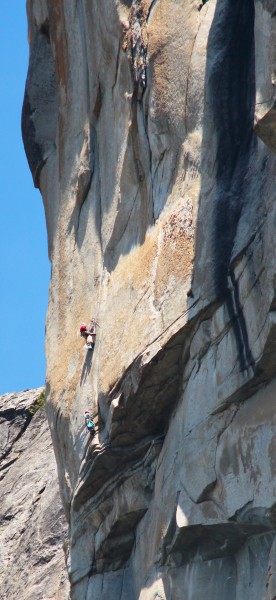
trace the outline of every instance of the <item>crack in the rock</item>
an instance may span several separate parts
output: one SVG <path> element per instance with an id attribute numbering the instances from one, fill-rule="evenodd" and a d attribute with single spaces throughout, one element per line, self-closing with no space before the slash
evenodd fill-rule
<path id="1" fill-rule="evenodd" d="M 116 241 L 116 245 L 120 245 L 119 244 L 123 237 L 125 233 L 129 223 L 131 216 L 137 200 L 139 192 L 139 188 L 138 186 L 136 194 L 133 201 L 131 208 L 129 212 L 127 220 L 123 230 L 120 236 Z"/>
<path id="2" fill-rule="evenodd" d="M 181 486 L 184 491 L 189 499 L 194 506 L 196 504 L 195 500 L 191 497 L 186 487 L 183 483 L 183 480 L 181 483 Z"/>
<path id="3" fill-rule="evenodd" d="M 218 475 L 216 467 L 217 459 L 217 454 L 221 437 L 222 437 L 227 430 L 231 425 L 240 409 L 240 405 L 237 405 L 234 409 L 232 415 L 231 415 L 229 420 L 226 424 L 218 434 L 214 461 L 214 470 L 216 478 L 216 483 L 218 479 Z M 214 501 L 211 495 L 210 500 Z"/>
<path id="4" fill-rule="evenodd" d="M 263 266 L 259 271 L 254 280 L 250 288 L 249 284 L 246 289 L 246 293 L 243 297 L 243 301 L 239 304 L 244 308 L 246 301 L 250 295 L 252 291 L 258 285 L 260 285 L 260 294 L 263 295 L 262 292 L 262 287 L 260 283 L 260 280 L 261 276 L 266 270 L 265 266 Z M 243 273 L 240 273 L 238 278 L 236 281 L 237 285 L 241 278 L 241 277 L 245 270 L 248 265 L 245 265 L 245 267 L 242 272 Z"/>
<path id="5" fill-rule="evenodd" d="M 6 463 L 2 466 L 1 467 L 1 463 L 3 459 L 1 457 L 0 466 L 0 471 L 4 471 L 17 461 L 20 456 L 20 453 L 17 453 L 19 454 L 15 457 L 11 459 Z M 8 453 L 12 451 L 12 447 L 9 452 Z M 4 476 L 4 474 L 2 478 L 3 480 Z"/>
<path id="6" fill-rule="evenodd" d="M 13 439 L 11 443 L 11 445 L 6 451 L 5 450 L 1 456 L 0 463 L 1 464 L 4 459 L 9 455 L 12 450 L 14 445 L 22 436 L 25 432 L 31 421 L 34 415 L 30 412 L 30 408 L 31 408 L 36 404 L 37 398 L 33 403 L 28 409 L 23 409 L 15 412 L 22 415 L 26 415 L 26 417 L 21 429 L 20 429 L 18 434 Z M 6 411 L 9 412 L 11 411 Z"/>
<path id="7" fill-rule="evenodd" d="M 198 8 L 199 13 L 200 12 L 204 6 L 208 1 L 209 0 L 201 0 L 200 4 Z"/>
<path id="8" fill-rule="evenodd" d="M 194 49 L 197 37 L 201 26 L 201 21 L 196 32 L 193 40 L 192 47 L 189 59 L 188 67 L 187 72 L 186 89 L 184 107 L 184 117 L 185 129 L 185 133 L 186 139 L 188 135 L 187 116 L 188 104 L 189 84 L 190 73 L 193 54 Z M 188 169 L 185 169 L 184 175 L 184 179 L 185 181 L 186 174 L 186 170 Z"/>
<path id="9" fill-rule="evenodd" d="M 81 213 L 90 190 L 93 174 L 93 169 L 91 172 L 90 178 L 88 182 L 87 187 L 81 200 L 82 201 L 77 203 L 79 207 L 77 221 L 75 237 L 75 246 L 79 230 L 80 221 Z"/>
<path id="10" fill-rule="evenodd" d="M 148 23 L 151 15 L 151 13 L 153 9 L 159 0 L 152 0 L 152 1 L 149 7 L 146 19 L 147 24 Z"/>
<path id="11" fill-rule="evenodd" d="M 98 183 L 99 205 L 99 238 L 101 251 L 102 261 L 102 277 L 103 279 L 104 269 L 104 260 L 103 239 L 102 229 L 103 213 L 102 201 L 101 184 L 101 178 L 100 161 L 97 162 L 98 156 L 98 140 L 96 134 L 96 129 L 95 131 L 95 170 L 98 165 Z"/>
<path id="12" fill-rule="evenodd" d="M 136 304 L 133 310 L 133 312 L 136 312 L 137 308 L 151 287 L 152 286 L 148 286 L 145 291 L 142 295 L 139 300 Z"/>
<path id="13" fill-rule="evenodd" d="M 233 411 L 228 421 L 224 427 L 217 433 L 211 438 L 209 440 L 217 438 L 214 462 L 213 469 L 214 467 L 215 479 L 208 483 L 202 491 L 197 501 L 192 500 L 195 504 L 200 504 L 204 502 L 209 501 L 215 502 L 211 494 L 210 494 L 214 489 L 216 485 L 218 478 L 216 468 L 217 452 L 221 436 L 222 436 L 232 423 L 237 413 L 241 406 L 236 406 Z M 195 430 L 201 424 L 208 421 L 211 415 L 209 415 L 204 419 L 185 436 L 189 437 L 191 432 Z M 229 410 L 228 406 L 225 410 Z"/>
<path id="14" fill-rule="evenodd" d="M 118 78 L 119 66 L 120 53 L 121 47 L 120 40 L 118 43 L 118 47 L 116 60 L 115 73 L 114 82 L 112 86 L 112 96 L 117 83 Z"/>
<path id="15" fill-rule="evenodd" d="M 142 118 L 144 129 L 148 145 L 149 164 L 149 168 L 151 183 L 150 196 L 150 200 L 152 207 L 152 215 L 153 223 L 155 223 L 154 212 L 153 191 L 153 184 L 152 163 L 152 153 L 149 135 L 148 130 L 148 115 L 146 112 L 145 105 L 144 107 L 143 103 L 145 99 L 145 95 L 141 100 L 140 105 L 141 103 Z"/>
<path id="16" fill-rule="evenodd" d="M 236 281 L 234 272 L 230 271 L 229 275 L 232 286 L 232 290 L 228 289 L 226 300 L 226 304 L 236 341 L 238 354 L 242 371 L 251 367 L 255 370 L 256 368 L 256 364 L 249 345 L 248 333 L 242 305 L 240 301 L 238 281 Z M 231 294 L 233 289 L 233 295 Z"/>
<path id="17" fill-rule="evenodd" d="M 237 265 L 247 253 L 248 248 L 251 246 L 256 237 L 261 231 L 263 228 L 265 223 L 265 219 L 268 215 L 266 213 L 264 217 L 249 238 L 247 242 L 238 253 L 232 259 L 229 266 L 229 270 L 233 270 L 234 271 Z M 252 256 L 254 249 L 253 247 L 249 256 Z M 246 264 L 241 272 L 241 275 L 246 267 Z"/>

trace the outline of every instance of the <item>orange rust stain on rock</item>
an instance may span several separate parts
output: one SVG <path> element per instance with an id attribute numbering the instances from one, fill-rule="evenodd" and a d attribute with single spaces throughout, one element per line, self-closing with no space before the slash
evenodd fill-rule
<path id="1" fill-rule="evenodd" d="M 158 303 L 161 297 L 171 284 L 175 287 L 179 285 L 180 281 L 185 282 L 191 273 L 194 255 L 194 247 L 193 240 L 189 239 L 183 233 L 179 233 L 178 236 L 171 241 L 167 237 L 164 242 L 158 263 L 156 274 L 155 287 L 155 302 Z"/>
<path id="2" fill-rule="evenodd" d="M 159 3 L 155 8 L 153 25 L 148 25 L 148 44 L 150 65 L 152 68 L 153 86 L 155 91 L 156 99 L 156 113 L 161 115 L 168 112 L 166 103 L 169 92 L 169 84 L 168 71 L 169 61 L 167 45 L 168 41 L 168 27 L 165 10 L 162 3 Z"/>
<path id="3" fill-rule="evenodd" d="M 155 301 L 157 304 L 166 290 L 169 286 L 178 287 L 181 282 L 184 283 L 190 275 L 192 269 L 194 257 L 194 236 L 193 213 L 193 207 L 191 199 L 186 198 L 185 203 L 180 209 L 172 212 L 164 225 L 164 229 L 162 243 L 160 250 L 156 272 L 155 287 Z"/>
<path id="4" fill-rule="evenodd" d="M 132 282 L 138 289 L 150 275 L 154 259 L 157 252 L 157 227 L 147 234 L 143 245 L 139 247 L 135 247 L 131 253 L 119 261 L 118 267 L 115 272 L 116 279 L 118 277 L 123 278 L 124 282 Z"/>

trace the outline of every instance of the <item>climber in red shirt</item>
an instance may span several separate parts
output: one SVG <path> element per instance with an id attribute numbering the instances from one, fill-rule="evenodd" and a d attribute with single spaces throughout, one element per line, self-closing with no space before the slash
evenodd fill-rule
<path id="1" fill-rule="evenodd" d="M 80 327 L 80 333 L 81 337 L 85 337 L 86 343 L 85 347 L 88 349 L 92 350 L 94 346 L 95 342 L 96 334 L 96 324 L 95 319 L 91 319 L 88 328 L 84 322 L 83 322 Z"/>

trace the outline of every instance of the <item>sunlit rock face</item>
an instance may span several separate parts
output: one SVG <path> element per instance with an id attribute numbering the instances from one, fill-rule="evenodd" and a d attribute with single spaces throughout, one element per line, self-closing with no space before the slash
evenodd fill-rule
<path id="1" fill-rule="evenodd" d="M 34 0 L 28 2 L 30 62 L 23 113 L 24 143 L 35 183 L 41 190 L 45 209 L 52 271 L 46 334 L 48 411 L 66 516 L 70 525 L 70 579 L 73 600 L 200 600 L 231 600 L 272 600 L 275 596 L 275 395 L 276 391 L 275 204 L 275 2 L 246 0 L 94 0 Z M 78 335 L 79 323 L 94 316 L 98 324 L 94 351 L 87 351 Z M 90 441 L 84 428 L 83 411 L 89 407 L 96 417 L 96 436 Z"/>
<path id="2" fill-rule="evenodd" d="M 43 388 L 35 390 L 26 390 L 20 393 L 6 394 L 0 397 L 0 494 L 1 498 L 0 519 L 0 597 L 4 600 L 69 600 L 69 585 L 65 561 L 67 553 L 67 527 L 60 499 L 55 459 L 42 396 Z"/>

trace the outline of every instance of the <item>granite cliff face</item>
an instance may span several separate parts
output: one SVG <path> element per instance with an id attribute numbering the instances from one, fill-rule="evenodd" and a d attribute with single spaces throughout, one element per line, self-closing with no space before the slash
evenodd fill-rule
<path id="1" fill-rule="evenodd" d="M 52 272 L 47 323 L 47 409 L 57 461 L 63 503 L 70 530 L 70 580 L 73 600 L 200 600 L 272 600 L 276 598 L 275 417 L 276 373 L 275 207 L 276 137 L 276 13 L 274 0 L 67 0 L 28 0 L 30 60 L 23 111 L 23 138 L 35 185 L 41 189 L 45 210 Z M 99 322 L 94 352 L 86 352 L 78 335 L 78 325 L 92 316 Z M 96 435 L 90 443 L 84 429 L 83 412 L 89 406 L 96 416 Z"/>
<path id="2" fill-rule="evenodd" d="M 0 494 L 1 498 L 0 533 L 0 596 L 2 600 L 69 600 L 69 587 L 65 564 L 64 552 L 67 546 L 67 528 L 60 499 L 54 454 L 45 411 L 41 397 L 42 388 L 35 390 L 27 390 L 18 394 L 6 394 L 0 397 Z"/>

